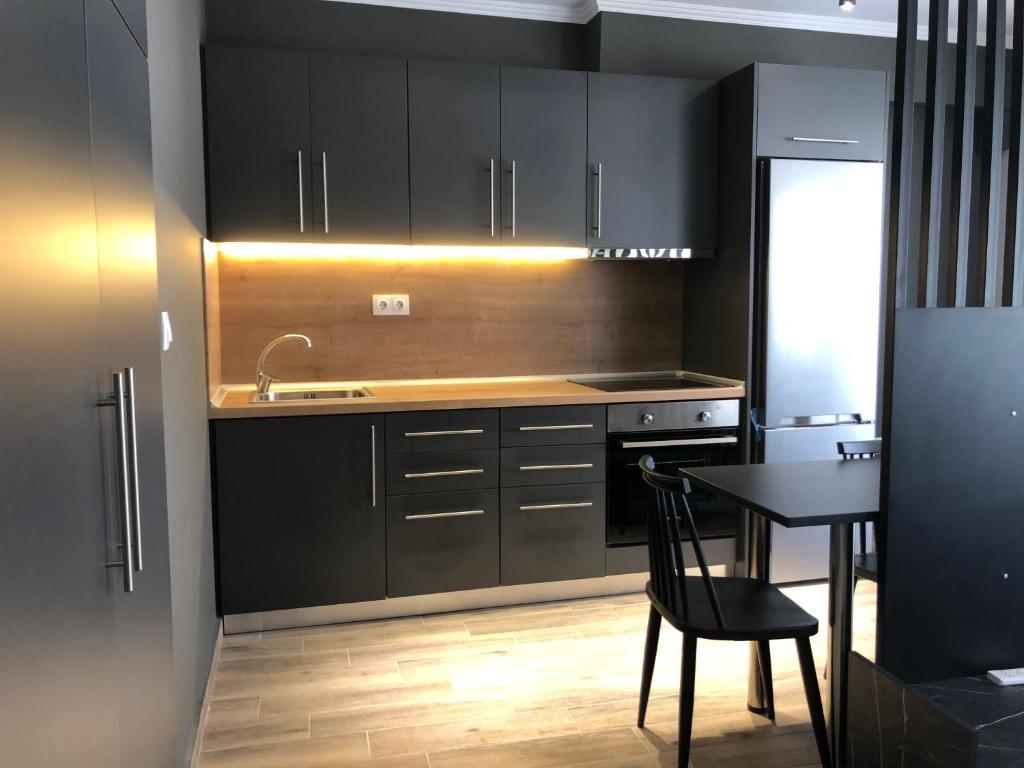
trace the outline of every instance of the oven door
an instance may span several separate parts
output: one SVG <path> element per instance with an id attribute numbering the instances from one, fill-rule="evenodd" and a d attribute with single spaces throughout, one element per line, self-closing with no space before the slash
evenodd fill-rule
<path id="1" fill-rule="evenodd" d="M 607 513 L 607 546 L 643 544 L 647 543 L 647 491 L 638 462 L 643 455 L 651 455 L 659 472 L 668 475 L 677 475 L 679 469 L 737 464 L 739 460 L 738 436 L 735 429 L 710 429 L 668 433 L 618 434 L 609 436 L 608 496 Z M 698 534 L 704 539 L 738 536 L 741 516 L 738 506 L 694 485 L 688 499 Z M 688 532 L 682 529 L 683 538 L 689 538 Z"/>

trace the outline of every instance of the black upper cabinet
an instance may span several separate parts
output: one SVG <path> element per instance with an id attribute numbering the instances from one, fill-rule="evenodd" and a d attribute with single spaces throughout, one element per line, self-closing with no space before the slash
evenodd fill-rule
<path id="1" fill-rule="evenodd" d="M 502 243 L 522 245 L 563 245 L 584 246 L 586 242 L 586 193 L 587 127 L 585 119 L 587 104 L 587 75 L 581 72 L 501 67 L 501 155 Z"/>
<path id="2" fill-rule="evenodd" d="M 758 156 L 876 161 L 884 161 L 887 99 L 886 72 L 879 71 L 766 64 L 756 64 L 757 120 L 756 152 Z"/>
<path id="3" fill-rule="evenodd" d="M 383 417 L 354 415 L 224 420 L 215 423 L 215 445 L 220 604 L 223 614 L 233 614 L 381 599 L 386 595 L 385 528 L 383 485 Z"/>
<path id="4" fill-rule="evenodd" d="M 592 247 L 671 248 L 714 249 L 716 241 L 717 89 L 709 82 L 668 78 L 590 73 L 588 91 L 589 167 L 590 181 L 588 242 Z"/>
<path id="5" fill-rule="evenodd" d="M 409 238 L 408 138 L 407 119 L 407 69 L 405 60 L 362 57 L 315 53 L 310 55 L 311 117 L 315 205 L 314 228 L 321 238 L 358 243 L 407 243 Z"/>
<path id="6" fill-rule="evenodd" d="M 313 234 L 310 131 L 309 56 L 304 52 L 208 47 L 205 55 L 209 229 L 212 240 L 305 240 Z"/>
<path id="7" fill-rule="evenodd" d="M 411 204 L 411 239 L 416 244 L 499 244 L 501 240 L 500 223 L 500 186 L 497 178 L 500 168 L 500 87 L 498 66 L 430 61 L 409 61 L 409 165 Z"/>
<path id="8" fill-rule="evenodd" d="M 137 44 L 145 55 L 148 51 L 147 34 L 146 0 L 113 0 L 114 5 L 130 31 Z"/>

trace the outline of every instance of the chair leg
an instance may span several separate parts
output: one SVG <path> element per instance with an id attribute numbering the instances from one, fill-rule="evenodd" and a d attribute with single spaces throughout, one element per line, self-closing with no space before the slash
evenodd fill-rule
<path id="1" fill-rule="evenodd" d="M 652 604 L 650 608 L 644 651 L 640 696 L 637 726 L 643 729 L 653 677 L 662 617 Z"/>
<path id="2" fill-rule="evenodd" d="M 820 759 L 823 768 L 831 768 L 831 756 L 820 694 L 817 681 L 814 662 L 809 637 L 797 638 L 796 643 L 802 676 L 810 717 Z"/>
<path id="3" fill-rule="evenodd" d="M 683 644 L 679 714 L 678 768 L 687 768 L 689 755 L 694 703 L 697 637 L 690 635 L 683 635 Z"/>
<path id="4" fill-rule="evenodd" d="M 757 643 L 757 651 L 762 677 L 762 684 L 765 696 L 765 704 L 766 708 L 765 715 L 770 721 L 774 722 L 776 718 L 775 710 L 771 659 L 769 641 L 760 639 Z"/>

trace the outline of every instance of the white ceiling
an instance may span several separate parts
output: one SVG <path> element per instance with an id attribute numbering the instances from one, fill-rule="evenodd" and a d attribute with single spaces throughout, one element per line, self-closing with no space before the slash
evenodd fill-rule
<path id="1" fill-rule="evenodd" d="M 600 11 L 627 13 L 719 22 L 891 37 L 896 35 L 897 0 L 858 0 L 852 12 L 840 10 L 837 0 L 701 0 L 695 3 L 688 0 L 344 0 L 342 1 L 426 10 L 434 10 L 584 24 Z M 919 0 L 919 38 L 927 38 L 928 0 Z M 955 40 L 957 0 L 950 0 L 950 39 Z M 979 42 L 984 40 L 985 1 L 981 0 L 979 16 Z M 1012 18 L 1013 0 L 1006 0 L 1008 19 Z"/>

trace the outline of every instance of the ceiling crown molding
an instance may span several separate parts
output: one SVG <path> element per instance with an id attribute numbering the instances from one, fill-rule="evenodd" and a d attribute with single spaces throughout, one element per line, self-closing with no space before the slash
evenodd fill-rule
<path id="1" fill-rule="evenodd" d="M 860 19 L 855 15 L 833 16 L 815 15 L 713 5 L 682 0 L 333 0 L 372 5 L 567 23 L 585 24 L 600 12 L 608 12 L 654 16 L 689 20 L 892 38 L 897 35 L 896 22 Z M 917 39 L 927 40 L 927 25 L 918 26 Z M 949 32 L 949 42 L 956 42 L 956 30 L 951 28 Z M 978 43 L 984 45 L 984 29 L 979 29 Z"/>

